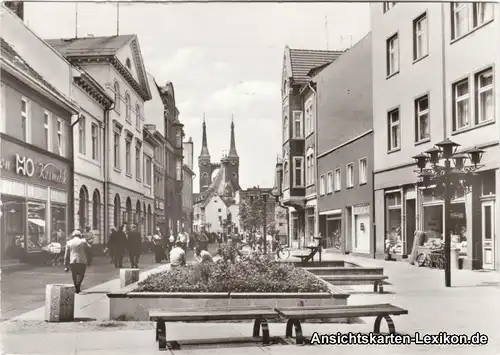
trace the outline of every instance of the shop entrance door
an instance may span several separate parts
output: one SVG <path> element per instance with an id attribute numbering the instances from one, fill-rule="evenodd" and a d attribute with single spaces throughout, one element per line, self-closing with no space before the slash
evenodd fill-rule
<path id="1" fill-rule="evenodd" d="M 486 201 L 482 203 L 482 251 L 483 269 L 490 270 L 494 270 L 495 266 L 495 205 L 494 201 Z"/>

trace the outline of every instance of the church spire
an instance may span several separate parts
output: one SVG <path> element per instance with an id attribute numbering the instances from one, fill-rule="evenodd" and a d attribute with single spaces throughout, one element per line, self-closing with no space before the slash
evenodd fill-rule
<path id="1" fill-rule="evenodd" d="M 208 152 L 207 137 L 206 131 L 205 112 L 203 115 L 203 119 L 202 130 L 203 128 L 202 135 L 202 147 L 200 155 L 200 157 L 210 157 L 209 150 Z"/>
<path id="2" fill-rule="evenodd" d="M 234 118 L 232 115 L 231 126 L 230 147 L 230 148 L 228 156 L 229 157 L 237 158 L 238 156 L 236 149 L 235 143 L 234 126 Z"/>

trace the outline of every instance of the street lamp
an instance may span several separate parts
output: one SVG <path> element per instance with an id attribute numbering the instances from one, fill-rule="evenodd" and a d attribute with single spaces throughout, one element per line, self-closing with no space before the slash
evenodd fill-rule
<path id="1" fill-rule="evenodd" d="M 415 171 L 420 179 L 419 185 L 427 187 L 434 186 L 433 193 L 434 196 L 444 201 L 444 224 L 445 228 L 444 233 L 445 243 L 444 247 L 445 261 L 445 287 L 451 287 L 451 230 L 450 226 L 451 206 L 451 198 L 471 190 L 474 179 L 477 175 L 475 171 L 481 167 L 479 164 L 483 155 L 484 151 L 476 148 L 470 149 L 463 153 L 457 153 L 457 149 L 460 145 L 447 138 L 443 141 L 438 143 L 432 148 L 418 155 L 414 156 L 418 170 Z M 471 164 L 465 164 L 467 158 Z"/>

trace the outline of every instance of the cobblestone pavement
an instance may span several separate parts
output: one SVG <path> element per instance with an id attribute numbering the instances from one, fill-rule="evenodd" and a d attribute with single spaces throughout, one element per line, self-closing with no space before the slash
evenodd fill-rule
<path id="1" fill-rule="evenodd" d="M 43 306 L 45 297 L 45 286 L 48 284 L 65 283 L 71 283 L 71 273 L 64 273 L 64 266 L 54 267 L 47 266 L 41 267 L 34 267 L 28 269 L 2 272 L 1 277 L 1 319 L 3 320 L 15 317 Z M 95 257 L 91 266 L 87 270 L 83 284 L 83 290 L 96 286 L 119 277 L 119 271 L 111 264 L 110 259 L 103 257 Z M 154 261 L 154 254 L 142 254 L 140 260 L 140 267 L 141 271 L 150 270 L 158 266 Z M 193 255 L 192 251 L 188 251 L 188 260 L 193 260 Z M 130 265 L 126 256 L 124 259 L 124 268 Z M 210 251 L 215 250 L 215 245 L 210 245 Z"/>
<path id="2" fill-rule="evenodd" d="M 408 309 L 410 314 L 394 318 L 397 332 L 404 334 L 449 332 L 472 335 L 478 331 L 488 336 L 489 344 L 484 346 L 424 345 L 364 346 L 360 345 L 324 346 L 260 346 L 229 348 L 189 348 L 173 352 L 177 355 L 202 355 L 238 353 L 245 354 L 283 355 L 312 353 L 319 355 L 338 352 L 344 355 L 389 354 L 445 354 L 462 355 L 474 353 L 487 355 L 500 354 L 500 274 L 491 272 L 454 271 L 452 275 L 452 288 L 445 288 L 443 271 L 413 267 L 403 262 L 390 262 L 325 254 L 324 259 L 342 259 L 365 266 L 382 266 L 392 285 L 386 286 L 387 293 L 374 295 L 370 286 L 349 287 L 350 296 L 348 304 L 390 303 Z M 41 323 L 26 321 L 4 324 L 2 328 L 4 349 L 8 354 L 76 354 L 80 355 L 99 354 L 157 354 L 158 350 L 154 341 L 154 332 L 151 323 L 101 322 L 45 325 Z M 251 332 L 252 325 L 248 323 L 212 324 L 175 323 L 167 325 L 167 336 L 172 339 L 201 338 L 236 336 L 248 336 Z M 369 333 L 373 328 L 373 318 L 366 318 L 351 324 L 303 324 L 303 330 L 307 336 L 316 331 L 321 334 L 356 332 Z M 285 328 L 285 323 L 270 324 L 271 335 L 283 335 Z"/>

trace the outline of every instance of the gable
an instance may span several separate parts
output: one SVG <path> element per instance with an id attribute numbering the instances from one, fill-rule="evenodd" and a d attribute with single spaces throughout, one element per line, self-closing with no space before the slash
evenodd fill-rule
<path id="1" fill-rule="evenodd" d="M 122 65 L 124 65 L 131 74 L 136 81 L 139 82 L 139 76 L 137 70 L 137 65 L 136 60 L 134 57 L 133 51 L 131 47 L 130 43 L 125 46 L 118 52 L 116 56 L 119 61 L 120 61 Z M 130 68 L 126 65 L 130 62 Z"/>

